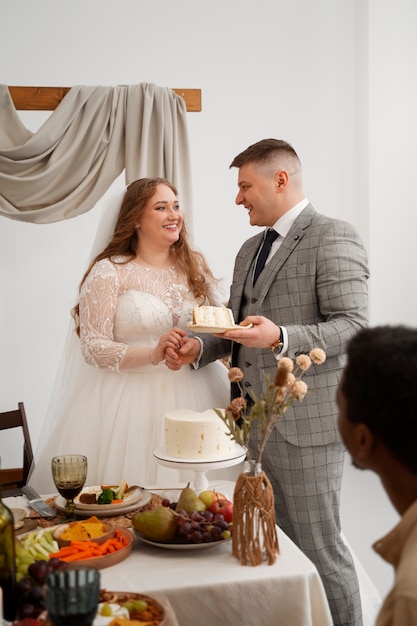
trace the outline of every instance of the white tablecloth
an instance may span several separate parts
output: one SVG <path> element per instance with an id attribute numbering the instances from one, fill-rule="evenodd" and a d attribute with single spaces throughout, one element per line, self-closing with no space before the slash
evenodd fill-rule
<path id="1" fill-rule="evenodd" d="M 210 549 L 198 551 L 176 551 L 148 546 L 137 540 L 132 554 L 123 562 L 110 568 L 101 570 L 102 586 L 115 590 L 138 591 L 149 594 L 162 593 L 171 603 L 180 626 L 213 626 L 217 624 L 224 626 L 333 626 L 330 613 L 321 580 L 314 565 L 288 538 L 285 534 L 279 531 L 280 553 L 274 565 L 244 566 L 231 555 L 231 541 Z"/>
<path id="2" fill-rule="evenodd" d="M 278 529 L 280 552 L 274 565 L 243 566 L 231 554 L 231 540 L 209 549 L 180 551 L 149 546 L 137 539 L 133 551 L 126 560 L 112 567 L 100 570 L 103 588 L 116 591 L 134 591 L 151 595 L 161 594 L 169 600 L 180 626 L 238 626 L 332 626 L 332 621 L 322 582 L 314 565 L 282 531 Z M 5 500 L 10 507 L 26 506 L 26 498 L 10 498 Z"/>

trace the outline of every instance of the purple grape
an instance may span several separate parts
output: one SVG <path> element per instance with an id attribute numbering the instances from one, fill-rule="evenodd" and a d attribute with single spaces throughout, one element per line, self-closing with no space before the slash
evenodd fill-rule
<path id="1" fill-rule="evenodd" d="M 44 560 L 37 560 L 29 565 L 28 569 L 28 573 L 35 581 L 39 583 L 43 583 L 46 574 L 48 569 L 48 562 Z"/>
<path id="2" fill-rule="evenodd" d="M 213 523 L 214 525 L 222 530 L 229 530 L 229 525 L 224 519 L 222 520 L 214 521 Z"/>
<path id="3" fill-rule="evenodd" d="M 22 579 L 17 583 L 16 584 L 16 589 L 17 595 L 18 597 L 23 595 L 28 592 L 33 588 L 33 582 L 31 578 L 27 577 L 26 577 Z"/>
<path id="4" fill-rule="evenodd" d="M 215 539 L 219 539 L 221 537 L 222 531 L 218 526 L 213 526 L 210 532 L 211 536 Z"/>
<path id="5" fill-rule="evenodd" d="M 178 515 L 184 518 L 187 518 L 188 517 L 186 511 L 185 511 L 181 509 L 177 511 L 176 511 Z"/>
<path id="6" fill-rule="evenodd" d="M 40 586 L 34 586 L 27 594 L 25 599 L 30 603 L 36 605 L 37 605 L 42 602 L 42 604 L 44 599 L 42 587 Z"/>

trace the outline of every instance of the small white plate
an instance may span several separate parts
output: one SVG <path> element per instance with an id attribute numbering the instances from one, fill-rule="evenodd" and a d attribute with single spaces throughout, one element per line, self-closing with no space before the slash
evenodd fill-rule
<path id="1" fill-rule="evenodd" d="M 144 543 L 155 547 L 172 550 L 183 551 L 199 551 L 216 547 L 229 543 L 232 539 L 224 539 L 217 541 L 206 543 L 193 544 L 173 543 L 169 543 L 159 542 L 153 541 L 142 536 L 139 532 L 135 530 L 135 535 Z"/>
<path id="2" fill-rule="evenodd" d="M 24 521 L 23 521 L 26 516 L 26 512 L 24 509 L 20 508 L 12 508 L 10 509 L 13 515 L 14 521 L 14 526 L 15 530 L 19 529 L 24 526 Z"/>
<path id="3" fill-rule="evenodd" d="M 199 333 L 222 334 L 231 330 L 238 330 L 253 328 L 253 324 L 245 325 L 236 325 L 228 327 L 223 327 L 203 326 L 194 324 L 190 321 L 187 325 L 189 329 L 195 332 Z"/>

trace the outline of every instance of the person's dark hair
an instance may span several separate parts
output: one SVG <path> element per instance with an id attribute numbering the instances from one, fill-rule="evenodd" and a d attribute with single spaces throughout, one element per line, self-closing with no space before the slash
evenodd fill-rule
<path id="1" fill-rule="evenodd" d="M 103 251 L 98 254 L 91 262 L 80 283 L 80 289 L 94 264 L 103 259 L 109 259 L 115 264 L 114 256 L 124 256 L 124 260 L 118 260 L 117 263 L 124 264 L 136 257 L 137 237 L 136 225 L 140 219 L 148 201 L 155 193 L 158 185 L 166 185 L 178 196 L 177 188 L 170 182 L 162 177 L 137 179 L 127 187 L 122 203 L 111 240 Z M 210 279 L 213 283 L 217 282 L 208 266 L 204 256 L 199 252 L 191 249 L 189 241 L 184 219 L 178 240 L 170 246 L 176 255 L 176 265 L 179 271 L 184 273 L 187 277 L 189 287 L 194 296 L 203 303 L 206 299 L 210 302 Z M 72 310 L 72 314 L 76 323 L 76 330 L 79 335 L 79 307 L 78 302 Z"/>
<path id="2" fill-rule="evenodd" d="M 235 157 L 229 167 L 230 168 L 235 167 L 239 168 L 243 165 L 250 162 L 267 162 L 278 157 L 290 157 L 291 160 L 295 159 L 299 162 L 299 157 L 294 149 L 290 144 L 283 140 L 270 138 L 268 139 L 264 139 L 251 145 Z"/>
<path id="3" fill-rule="evenodd" d="M 398 460 L 411 472 L 417 475 L 417 330 L 403 326 L 379 326 L 360 330 L 350 341 L 347 346 L 347 362 L 340 385 L 340 389 L 346 399 L 346 418 L 353 423 L 364 423 L 394 456 Z"/>

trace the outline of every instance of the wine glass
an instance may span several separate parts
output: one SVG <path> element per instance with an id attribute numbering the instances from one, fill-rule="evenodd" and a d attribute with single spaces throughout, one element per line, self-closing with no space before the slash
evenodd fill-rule
<path id="1" fill-rule="evenodd" d="M 80 566 L 75 569 L 57 570 L 48 574 L 45 580 L 45 602 L 49 619 L 53 626 L 91 626 L 96 616 L 99 601 L 100 589 L 100 573 L 94 568 Z"/>
<path id="2" fill-rule="evenodd" d="M 67 520 L 73 520 L 75 517 L 74 513 L 75 509 L 74 499 L 81 491 L 85 483 L 87 474 L 87 457 L 80 455 L 62 455 L 53 458 L 51 464 L 53 479 L 58 492 L 66 499 L 66 504 L 65 508 L 67 516 Z"/>

